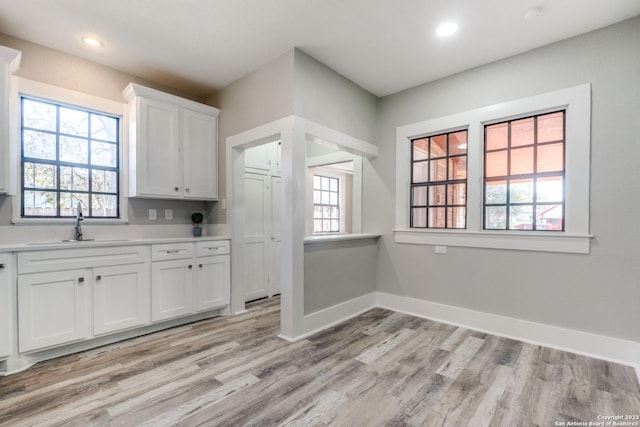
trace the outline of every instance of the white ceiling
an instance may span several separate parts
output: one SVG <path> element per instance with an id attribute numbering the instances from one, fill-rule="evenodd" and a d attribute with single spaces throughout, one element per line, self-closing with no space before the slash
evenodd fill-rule
<path id="1" fill-rule="evenodd" d="M 136 75 L 183 90 L 215 92 L 296 46 L 374 94 L 383 96 L 474 67 L 605 26 L 640 14 L 640 0 L 105 0 L 0 0 L 0 32 L 88 59 Z M 447 39 L 435 37 L 435 27 L 446 19 L 459 22 L 460 32 Z M 83 35 L 95 35 L 105 42 L 104 48 L 91 49 L 80 42 Z M 522 16 L 534 6 L 543 12 L 538 18 L 528 21 Z"/>

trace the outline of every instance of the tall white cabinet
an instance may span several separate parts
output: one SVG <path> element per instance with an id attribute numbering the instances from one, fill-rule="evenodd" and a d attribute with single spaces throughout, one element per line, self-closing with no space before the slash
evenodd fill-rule
<path id="1" fill-rule="evenodd" d="M 13 313 L 14 313 L 11 295 L 11 285 L 10 260 L 10 255 L 0 253 L 0 360 L 4 359 L 11 353 L 12 339 Z"/>
<path id="2" fill-rule="evenodd" d="M 280 221 L 281 179 L 280 156 L 280 141 L 276 141 L 245 150 L 245 239 L 244 243 L 246 279 L 245 286 L 245 301 L 271 296 L 280 293 L 280 250 L 281 242 Z"/>
<path id="3" fill-rule="evenodd" d="M 129 196 L 134 197 L 200 200 L 217 200 L 218 194 L 218 153 L 217 134 L 219 109 L 132 83 L 122 92 L 128 104 L 129 128 Z"/>
<path id="4" fill-rule="evenodd" d="M 21 55 L 20 51 L 2 46 L 0 46 L 0 194 L 10 193 L 10 170 L 12 170 L 10 163 L 10 152 L 9 99 L 9 90 L 10 76 L 16 71 L 19 66 Z"/>

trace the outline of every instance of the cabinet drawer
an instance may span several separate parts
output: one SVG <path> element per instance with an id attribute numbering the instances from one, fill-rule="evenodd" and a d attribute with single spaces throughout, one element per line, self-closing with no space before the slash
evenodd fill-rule
<path id="1" fill-rule="evenodd" d="M 197 256 L 207 256 L 229 254 L 230 250 L 230 242 L 227 240 L 222 240 L 218 241 L 197 242 Z"/>
<path id="2" fill-rule="evenodd" d="M 159 261 L 190 258 L 193 256 L 193 243 L 175 243 L 177 244 L 172 244 L 152 245 L 152 261 Z"/>
<path id="3" fill-rule="evenodd" d="M 18 254 L 18 274 L 57 271 L 86 268 L 141 263 L 146 262 L 148 258 L 148 248 L 144 246 L 121 246 L 123 247 L 99 248 L 76 248 L 70 249 L 23 252 Z"/>

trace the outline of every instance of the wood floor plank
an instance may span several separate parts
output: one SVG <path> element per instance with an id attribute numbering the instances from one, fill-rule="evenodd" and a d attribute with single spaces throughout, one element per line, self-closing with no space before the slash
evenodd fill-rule
<path id="1" fill-rule="evenodd" d="M 561 421 L 594 421 L 599 414 L 640 414 L 640 387 L 633 368 L 495 336 L 379 308 L 374 309 L 294 344 L 279 339 L 279 298 L 271 298 L 247 305 L 247 313 L 238 316 L 214 318 L 41 363 L 24 372 L 0 378 L 0 426 L 183 426 L 452 426 L 552 426 Z"/>

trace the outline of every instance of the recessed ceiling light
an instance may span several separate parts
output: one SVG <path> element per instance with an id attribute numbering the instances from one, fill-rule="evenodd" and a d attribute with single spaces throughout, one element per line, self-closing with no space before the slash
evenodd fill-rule
<path id="1" fill-rule="evenodd" d="M 439 26 L 436 30 L 436 34 L 440 37 L 447 37 L 452 35 L 457 32 L 458 28 L 458 24 L 454 22 L 448 22 Z"/>
<path id="2" fill-rule="evenodd" d="M 103 47 L 104 43 L 98 39 L 94 37 L 90 36 L 83 36 L 82 39 L 83 43 L 92 47 Z"/>

